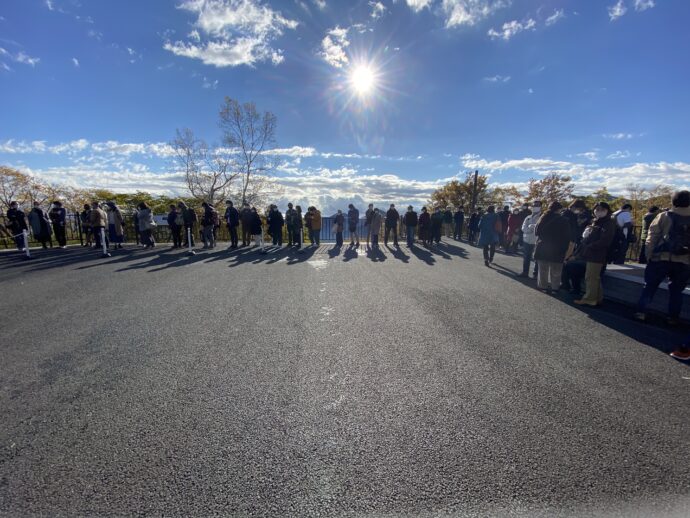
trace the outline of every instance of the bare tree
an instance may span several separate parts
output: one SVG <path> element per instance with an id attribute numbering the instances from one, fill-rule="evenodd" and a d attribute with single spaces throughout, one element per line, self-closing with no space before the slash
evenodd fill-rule
<path id="1" fill-rule="evenodd" d="M 214 204 L 226 198 L 232 187 L 233 182 L 240 175 L 233 167 L 234 161 L 233 150 L 220 147 L 210 147 L 202 140 L 195 137 L 191 129 L 177 130 L 177 135 L 172 144 L 175 154 L 175 160 L 184 172 L 186 182 L 191 195 L 196 198 Z"/>
<path id="2" fill-rule="evenodd" d="M 232 150 L 234 158 L 234 168 L 241 176 L 240 203 L 248 202 L 248 196 L 255 187 L 261 183 L 255 180 L 270 173 L 277 166 L 276 157 L 266 153 L 275 143 L 276 116 L 270 112 L 259 113 L 254 103 L 247 103 L 241 104 L 236 100 L 226 97 L 220 111 L 220 126 L 223 131 L 223 144 Z"/>
<path id="3" fill-rule="evenodd" d="M 27 200 L 27 191 L 32 181 L 31 177 L 13 168 L 5 166 L 0 166 L 0 208 L 6 210 L 12 201 L 16 201 L 24 204 Z"/>

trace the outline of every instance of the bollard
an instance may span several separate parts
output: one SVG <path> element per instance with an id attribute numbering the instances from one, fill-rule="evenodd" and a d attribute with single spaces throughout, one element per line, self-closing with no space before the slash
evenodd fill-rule
<path id="1" fill-rule="evenodd" d="M 29 246 L 29 235 L 28 230 L 24 229 L 23 231 L 22 229 L 23 243 L 26 255 L 25 256 L 26 259 L 31 259 L 30 251 Z"/>
<path id="2" fill-rule="evenodd" d="M 192 247 L 192 232 L 191 227 L 188 227 L 187 230 L 188 250 L 188 255 L 195 255 L 195 252 Z"/>
<path id="3" fill-rule="evenodd" d="M 111 257 L 111 254 L 108 252 L 105 237 L 105 232 L 104 228 L 101 228 L 100 233 L 101 233 L 102 251 L 102 256 L 105 257 Z"/>

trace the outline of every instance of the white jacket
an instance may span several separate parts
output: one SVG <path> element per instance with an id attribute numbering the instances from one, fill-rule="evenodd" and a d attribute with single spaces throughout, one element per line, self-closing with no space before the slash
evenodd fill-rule
<path id="1" fill-rule="evenodd" d="M 537 240 L 535 233 L 536 226 L 538 221 L 541 216 L 541 213 L 537 214 L 533 214 L 526 217 L 523 222 L 521 229 L 523 233 L 523 242 L 531 245 L 535 245 Z"/>

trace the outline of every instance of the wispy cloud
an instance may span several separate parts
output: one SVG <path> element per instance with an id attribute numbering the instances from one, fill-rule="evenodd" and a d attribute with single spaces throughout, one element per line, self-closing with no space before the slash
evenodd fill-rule
<path id="1" fill-rule="evenodd" d="M 565 14 L 563 9 L 558 9 L 560 10 L 556 10 L 553 14 L 546 18 L 545 23 L 546 26 L 550 26 L 565 18 Z"/>
<path id="2" fill-rule="evenodd" d="M 627 11 L 627 8 L 623 0 L 619 0 L 613 5 L 608 7 L 608 13 L 610 21 L 614 21 L 621 17 L 625 15 Z"/>
<path id="3" fill-rule="evenodd" d="M 33 67 L 40 62 L 40 58 L 33 57 L 27 54 L 23 50 L 16 53 L 12 53 L 4 48 L 0 47 L 0 55 L 8 59 L 17 63 L 28 65 Z M 9 70 L 9 67 L 6 66 L 5 70 Z"/>
<path id="4" fill-rule="evenodd" d="M 497 11 L 510 6 L 510 1 L 506 0 L 442 0 L 441 8 L 446 17 L 446 27 L 450 28 L 465 25 L 472 26 L 489 17 Z"/>
<path id="5" fill-rule="evenodd" d="M 629 140 L 635 138 L 636 135 L 631 133 L 620 132 L 618 133 L 612 133 L 602 134 L 602 137 L 607 139 L 616 140 Z M 642 137 L 642 134 L 638 135 Z"/>
<path id="6" fill-rule="evenodd" d="M 495 76 L 485 77 L 483 78 L 484 80 L 485 81 L 493 83 L 505 83 L 511 80 L 511 76 L 493 75 Z"/>
<path id="7" fill-rule="evenodd" d="M 177 7 L 190 12 L 197 16 L 194 26 L 198 33 L 192 33 L 188 41 L 165 41 L 163 48 L 177 55 L 201 60 L 205 64 L 221 67 L 245 65 L 253 66 L 257 63 L 268 61 L 276 65 L 284 60 L 283 51 L 273 46 L 274 41 L 287 29 L 294 29 L 299 25 L 297 21 L 286 18 L 258 0 L 186 0 Z"/>
<path id="8" fill-rule="evenodd" d="M 213 89 L 213 90 L 217 89 L 217 88 L 219 81 L 217 80 L 210 80 L 205 77 L 203 77 L 202 88 L 207 89 Z"/>
<path id="9" fill-rule="evenodd" d="M 377 19 L 384 15 L 387 9 L 385 5 L 379 1 L 370 1 L 368 5 L 370 6 L 372 10 L 370 15 L 372 19 Z"/>
<path id="10" fill-rule="evenodd" d="M 431 3 L 432 0 L 406 0 L 406 4 L 415 12 L 418 12 L 425 8 L 429 7 Z"/>
<path id="11" fill-rule="evenodd" d="M 634 9 L 639 12 L 655 7 L 655 1 L 653 0 L 635 0 L 634 5 Z"/>
<path id="12" fill-rule="evenodd" d="M 507 41 L 517 34 L 527 30 L 535 30 L 536 26 L 536 21 L 532 17 L 522 22 L 515 20 L 503 24 L 500 30 L 497 30 L 492 28 L 486 33 L 493 39 L 502 39 Z"/>
<path id="13" fill-rule="evenodd" d="M 72 60 L 74 67 L 78 67 L 77 68 L 81 65 L 80 64 L 79 60 L 75 57 L 73 57 Z"/>
<path id="14" fill-rule="evenodd" d="M 349 40 L 347 39 L 348 29 L 337 26 L 329 30 L 321 43 L 321 48 L 319 55 L 330 65 L 337 68 L 341 68 L 349 62 L 348 56 L 345 50 L 350 44 Z"/>
<path id="15" fill-rule="evenodd" d="M 313 3 L 318 9 L 323 10 L 326 8 L 327 4 L 326 5 L 326 0 L 312 0 Z"/>
<path id="16" fill-rule="evenodd" d="M 609 155 L 605 158 L 610 159 L 619 159 L 628 158 L 632 155 L 631 154 L 628 150 L 622 151 L 619 150 Z"/>

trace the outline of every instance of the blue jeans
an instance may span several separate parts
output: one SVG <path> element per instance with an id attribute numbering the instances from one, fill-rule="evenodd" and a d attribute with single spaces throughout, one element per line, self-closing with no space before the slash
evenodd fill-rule
<path id="1" fill-rule="evenodd" d="M 320 243 L 320 229 L 315 230 L 311 229 L 310 228 L 309 233 L 310 242 L 313 244 L 319 245 Z"/>
<path id="2" fill-rule="evenodd" d="M 413 247 L 415 230 L 416 227 L 411 225 L 407 225 L 409 226 L 406 226 L 406 233 L 407 245 L 411 247 L 412 245 Z"/>
<path id="3" fill-rule="evenodd" d="M 523 243 L 523 266 L 522 275 L 529 275 L 530 264 L 534 251 L 536 245 L 525 243 Z M 536 275 L 537 268 L 535 262 L 535 266 L 534 270 Z"/>
<path id="4" fill-rule="evenodd" d="M 640 312 L 644 312 L 646 307 L 652 300 L 660 284 L 668 277 L 669 281 L 668 289 L 669 293 L 669 304 L 668 313 L 669 317 L 675 318 L 679 317 L 682 305 L 682 295 L 690 277 L 690 267 L 682 263 L 667 261 L 652 261 L 647 264 L 645 271 L 645 284 L 636 308 Z"/>

